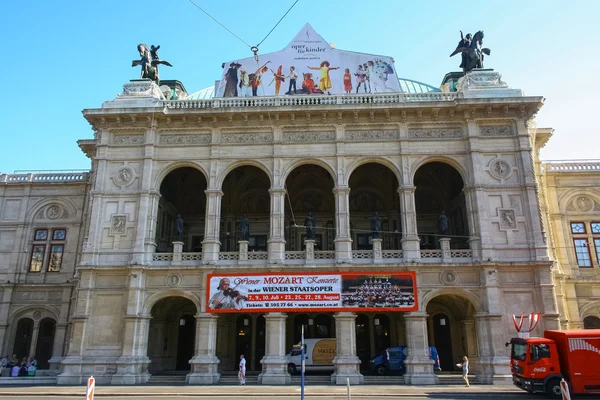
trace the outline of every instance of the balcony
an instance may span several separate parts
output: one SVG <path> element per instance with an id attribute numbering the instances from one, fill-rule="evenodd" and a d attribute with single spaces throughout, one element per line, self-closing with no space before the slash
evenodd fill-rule
<path id="1" fill-rule="evenodd" d="M 13 174 L 0 174 L 0 183 L 12 184 L 27 183 L 59 183 L 82 182 L 87 182 L 89 177 L 89 171 L 85 170 L 68 170 L 66 171 L 17 171 Z"/>
<path id="2" fill-rule="evenodd" d="M 554 161 L 544 162 L 543 165 L 544 170 L 549 173 L 554 172 L 600 172 L 600 160 L 568 160 L 566 161 Z"/>

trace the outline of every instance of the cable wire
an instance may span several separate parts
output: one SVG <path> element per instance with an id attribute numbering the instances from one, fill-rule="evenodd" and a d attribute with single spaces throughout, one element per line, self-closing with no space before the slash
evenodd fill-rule
<path id="1" fill-rule="evenodd" d="M 268 33 L 256 46 L 257 47 L 259 47 L 269 36 L 282 21 L 293 8 L 298 2 L 300 0 L 296 0 L 292 5 L 281 18 L 275 25 Z"/>
<path id="2" fill-rule="evenodd" d="M 223 24 L 220 22 L 210 14 L 198 5 L 192 0 L 187 0 L 191 3 L 204 13 L 218 24 L 221 26 L 239 40 L 247 46 L 252 47 L 251 45 L 246 42 L 237 35 Z"/>

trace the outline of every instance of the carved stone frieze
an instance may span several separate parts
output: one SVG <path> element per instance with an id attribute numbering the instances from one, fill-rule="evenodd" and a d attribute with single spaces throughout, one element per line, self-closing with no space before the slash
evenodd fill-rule
<path id="1" fill-rule="evenodd" d="M 370 141 L 375 140 L 382 141 L 397 140 L 399 137 L 399 130 L 360 130 L 355 131 L 345 131 L 345 139 L 349 141 Z"/>
<path id="2" fill-rule="evenodd" d="M 241 143 L 243 144 L 264 143 L 268 143 L 273 141 L 273 137 L 272 133 L 228 133 L 226 134 L 222 134 L 221 138 L 221 142 L 225 144 L 237 144 Z"/>
<path id="3" fill-rule="evenodd" d="M 480 126 L 479 128 L 481 136 L 491 137 L 504 136 L 512 136 L 514 135 L 513 131 L 512 126 L 508 125 L 504 125 L 502 126 Z"/>
<path id="4" fill-rule="evenodd" d="M 496 158 L 491 160 L 488 166 L 489 173 L 496 179 L 501 180 L 505 180 L 509 178 L 512 174 L 512 169 L 509 163 L 505 160 L 501 158 Z"/>
<path id="5" fill-rule="evenodd" d="M 421 128 L 417 129 L 408 129 L 408 138 L 431 139 L 457 138 L 462 138 L 462 128 Z"/>
<path id="6" fill-rule="evenodd" d="M 142 134 L 137 134 L 135 135 L 114 135 L 113 138 L 113 144 L 120 145 L 140 145 L 145 143 L 145 136 Z"/>
<path id="7" fill-rule="evenodd" d="M 326 142 L 335 140 L 335 131 L 317 132 L 312 132 L 298 131 L 296 132 L 283 132 L 283 141 L 288 142 Z"/>
<path id="8" fill-rule="evenodd" d="M 201 135 L 161 135 L 159 143 L 162 145 L 184 145 L 205 144 L 210 143 L 211 139 L 211 135 L 207 134 Z"/>
<path id="9" fill-rule="evenodd" d="M 126 233 L 126 216 L 124 215 L 113 215 L 111 219 L 110 232 L 111 235 L 122 235 Z"/>
<path id="10" fill-rule="evenodd" d="M 158 86 L 154 82 L 150 81 L 139 81 L 135 82 L 131 82 L 127 83 L 123 86 L 123 93 L 117 96 L 120 97 L 153 97 L 159 99 L 165 98 L 164 97 Z"/>
<path id="11" fill-rule="evenodd" d="M 517 230 L 517 225 L 515 211 L 514 209 L 498 209 L 498 214 L 500 222 L 500 230 Z"/>

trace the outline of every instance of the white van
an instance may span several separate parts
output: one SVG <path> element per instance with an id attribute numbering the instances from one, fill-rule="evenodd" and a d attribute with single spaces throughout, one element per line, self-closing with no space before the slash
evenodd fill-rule
<path id="1" fill-rule="evenodd" d="M 336 338 L 323 338 L 321 339 L 305 339 L 304 343 L 305 347 L 305 371 L 334 371 L 333 360 L 337 353 Z M 301 347 L 299 342 L 286 357 L 288 361 L 288 371 L 291 375 L 301 371 Z"/>

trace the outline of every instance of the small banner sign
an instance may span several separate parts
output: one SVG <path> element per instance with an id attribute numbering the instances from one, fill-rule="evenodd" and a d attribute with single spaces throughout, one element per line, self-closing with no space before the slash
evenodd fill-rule
<path id="1" fill-rule="evenodd" d="M 240 274 L 208 274 L 207 312 L 272 312 L 357 311 L 407 312 L 418 310 L 416 280 L 415 272 L 353 272 L 331 273 L 302 273 Z"/>

